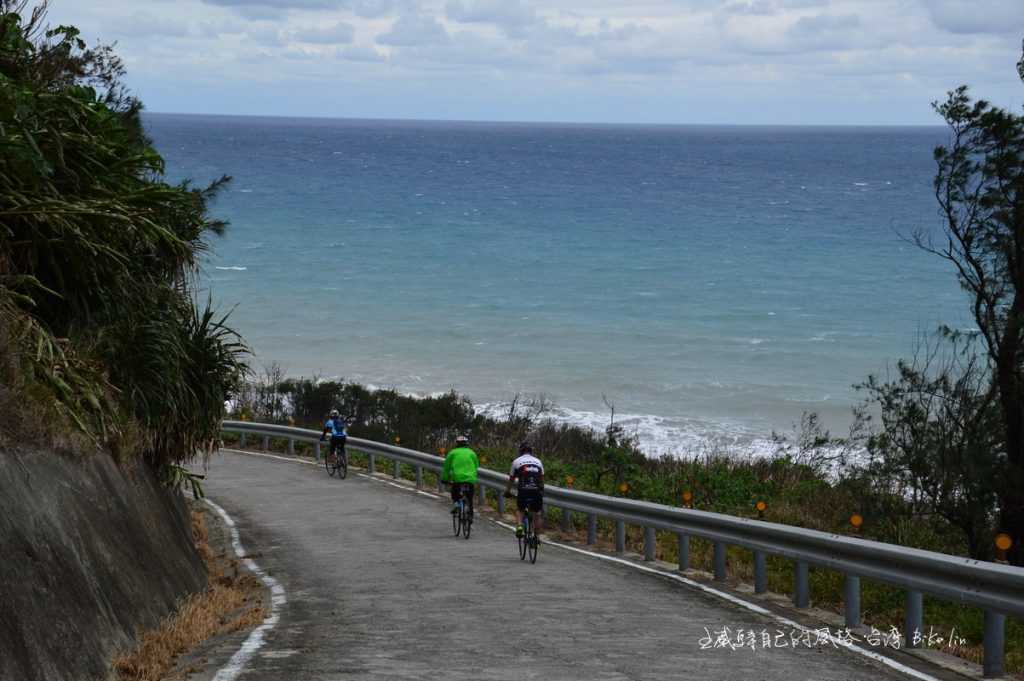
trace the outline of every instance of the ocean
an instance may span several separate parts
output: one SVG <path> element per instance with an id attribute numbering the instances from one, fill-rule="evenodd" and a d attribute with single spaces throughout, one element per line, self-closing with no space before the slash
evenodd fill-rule
<path id="1" fill-rule="evenodd" d="M 945 128 L 644 126 L 303 119 L 147 114 L 146 129 L 167 161 L 167 178 L 205 183 L 225 173 L 235 178 L 213 204 L 213 214 L 231 221 L 226 237 L 213 239 L 199 281 L 254 349 L 257 368 L 277 363 L 287 374 L 345 379 L 422 395 L 453 389 L 470 396 L 482 411 L 497 414 L 513 395 L 545 395 L 554 402 L 556 419 L 601 428 L 614 416 L 650 455 L 691 456 L 721 444 L 764 451 L 771 432 L 790 432 L 805 411 L 814 411 L 839 435 L 850 422 L 850 408 L 864 397 L 852 387 L 871 374 L 884 375 L 941 324 L 970 329 L 966 300 L 949 265 L 908 242 L 915 229 L 934 233 L 941 224 L 933 191 L 933 147 L 947 140 Z"/>

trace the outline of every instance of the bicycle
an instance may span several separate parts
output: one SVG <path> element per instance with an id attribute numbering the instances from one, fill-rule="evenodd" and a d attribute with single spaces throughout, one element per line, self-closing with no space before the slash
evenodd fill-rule
<path id="1" fill-rule="evenodd" d="M 452 520 L 454 536 L 458 537 L 461 532 L 467 541 L 470 535 L 473 516 L 466 501 L 466 494 L 468 490 L 468 485 L 459 484 L 460 497 L 456 503 L 456 513 L 452 514 Z"/>
<path id="2" fill-rule="evenodd" d="M 347 475 L 347 452 L 343 443 L 336 452 L 329 453 L 325 458 L 325 467 L 330 477 L 334 477 L 337 474 L 338 479 L 344 479 Z"/>
<path id="3" fill-rule="evenodd" d="M 538 547 L 540 542 L 535 529 L 536 521 L 535 517 L 536 511 L 526 510 L 523 519 L 523 527 L 524 531 L 522 537 L 517 537 L 520 559 L 525 560 L 528 554 L 532 564 L 536 562 Z M 506 498 L 516 498 L 510 493 L 506 493 Z"/>
<path id="4" fill-rule="evenodd" d="M 539 541 L 535 529 L 534 511 L 527 511 L 524 515 L 523 528 L 524 526 L 524 536 L 517 538 L 521 560 L 525 560 L 528 554 L 531 563 L 536 563 Z"/>

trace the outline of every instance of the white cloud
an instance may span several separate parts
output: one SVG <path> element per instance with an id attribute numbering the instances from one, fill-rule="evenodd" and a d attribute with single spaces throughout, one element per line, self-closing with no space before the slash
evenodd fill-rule
<path id="1" fill-rule="evenodd" d="M 936 26 L 951 33 L 958 34 L 1010 33 L 1019 36 L 1024 33 L 1024 0 L 985 0 L 981 3 L 962 0 L 924 0 L 931 17 Z"/>
<path id="2" fill-rule="evenodd" d="M 340 59 L 348 61 L 370 63 L 386 61 L 387 57 L 375 48 L 368 46 L 350 46 L 337 50 L 336 55 Z"/>
<path id="3" fill-rule="evenodd" d="M 331 9 L 343 6 L 344 0 L 202 0 L 205 4 L 234 8 L 257 7 L 264 7 L 276 10 L 301 9 Z"/>
<path id="4" fill-rule="evenodd" d="M 315 103 L 319 78 L 366 83 L 367 100 L 400 107 L 379 112 L 386 116 L 430 115 L 410 93 L 426 87 L 434 101 L 457 92 L 473 92 L 473 111 L 492 111 L 499 117 L 600 118 L 600 112 L 581 116 L 582 102 L 620 102 L 600 110 L 636 111 L 671 120 L 674 109 L 662 108 L 660 102 L 700 90 L 702 106 L 711 110 L 728 102 L 749 102 L 752 117 L 766 111 L 802 113 L 792 101 L 816 102 L 810 109 L 847 119 L 853 102 L 871 102 L 877 120 L 930 121 L 927 103 L 962 82 L 974 84 L 978 94 L 1005 106 L 1019 107 L 1024 91 L 1014 71 L 1024 33 L 1024 0 L 687 0 L 389 0 L 93 0 L 83 3 L 54 4 L 50 22 L 79 24 L 89 40 L 115 41 L 129 68 L 129 83 L 144 93 L 160 83 L 177 82 L 175 100 L 147 102 L 152 109 L 188 110 L 189 81 L 223 83 L 223 92 L 241 92 L 253 82 L 277 84 L 300 100 L 306 89 Z M 233 103 L 259 100 L 224 94 L 220 107 L 229 112 Z M 893 98 L 923 103 L 909 114 L 891 102 Z M 507 83 L 509 99 L 500 99 L 492 85 Z M 436 78 L 444 80 L 444 88 L 433 88 Z"/>
<path id="5" fill-rule="evenodd" d="M 521 37 L 526 29 L 537 24 L 541 21 L 537 11 L 520 0 L 451 0 L 446 4 L 445 11 L 447 19 L 457 22 L 468 24 L 478 23 L 494 25 L 512 37 Z"/>
<path id="6" fill-rule="evenodd" d="M 189 23 L 176 17 L 160 17 L 148 11 L 141 11 L 125 17 L 118 17 L 108 24 L 108 28 L 121 35 L 136 37 L 183 37 L 189 35 L 190 31 Z"/>
<path id="7" fill-rule="evenodd" d="M 400 47 L 444 44 L 448 42 L 450 38 L 444 26 L 431 16 L 419 14 L 404 14 L 392 24 L 391 28 L 387 32 L 377 36 L 376 41 L 381 44 Z"/>
<path id="8" fill-rule="evenodd" d="M 345 22 L 337 22 L 332 25 L 321 26 L 296 30 L 289 33 L 290 39 L 306 43 L 329 44 L 348 44 L 353 41 L 355 34 L 355 29 L 352 24 Z"/>

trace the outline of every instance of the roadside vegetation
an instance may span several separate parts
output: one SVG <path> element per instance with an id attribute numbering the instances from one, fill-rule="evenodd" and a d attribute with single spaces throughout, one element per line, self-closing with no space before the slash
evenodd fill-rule
<path id="1" fill-rule="evenodd" d="M 32 441 L 79 453 L 107 451 L 119 457 L 143 457 L 166 479 L 172 479 L 177 466 L 216 443 L 225 402 L 244 370 L 244 345 L 207 302 L 197 302 L 194 277 L 210 236 L 222 233 L 226 224 L 209 216 L 208 205 L 228 177 L 204 188 L 165 182 L 163 160 L 146 137 L 140 115 L 143 106 L 122 87 L 123 64 L 109 46 L 88 47 L 74 27 L 46 24 L 46 3 L 0 0 L 0 445 Z"/>

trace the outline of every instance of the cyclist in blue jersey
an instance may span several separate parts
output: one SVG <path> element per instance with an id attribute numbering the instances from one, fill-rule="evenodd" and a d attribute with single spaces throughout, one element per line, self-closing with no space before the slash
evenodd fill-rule
<path id="1" fill-rule="evenodd" d="M 335 457 L 339 451 L 344 453 L 345 443 L 347 439 L 347 427 L 349 423 L 347 419 L 343 419 L 337 409 L 332 409 L 329 420 L 325 424 L 320 439 L 322 443 L 329 432 L 331 437 L 330 444 L 329 456 Z"/>

